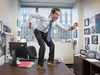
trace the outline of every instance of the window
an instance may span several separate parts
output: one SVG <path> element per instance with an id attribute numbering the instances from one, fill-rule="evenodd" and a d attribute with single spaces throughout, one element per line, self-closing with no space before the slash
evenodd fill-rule
<path id="1" fill-rule="evenodd" d="M 36 19 L 33 19 L 33 23 L 32 24 L 33 28 L 31 30 L 28 28 L 29 24 L 28 19 L 30 13 L 35 13 L 36 12 L 36 8 L 21 8 L 21 38 L 26 38 L 28 42 L 36 42 L 35 36 L 34 36 L 33 32 L 36 26 Z M 66 32 L 63 31 L 55 27 L 52 27 L 52 29 L 51 36 L 53 41 L 56 42 L 61 42 L 61 39 L 67 39 L 65 40 L 69 39 L 72 39 L 72 31 Z M 64 27 L 68 27 L 68 28 L 72 26 L 72 9 L 64 9 L 60 8 L 61 12 L 60 16 L 58 20 Z M 53 8 L 38 8 L 37 11 L 38 9 L 38 13 L 46 14 L 50 15 L 51 9 Z"/>
<path id="2" fill-rule="evenodd" d="M 72 9 L 62 9 L 61 7 L 60 11 L 61 9 L 61 15 L 60 13 L 59 21 L 64 27 L 68 27 L 68 28 L 72 26 Z M 56 41 L 61 42 L 61 39 L 66 39 L 64 40 L 72 39 L 72 31 L 66 32 L 63 31 L 59 29 L 56 31 L 58 32 L 57 37 L 58 35 L 58 40 Z"/>
<path id="3" fill-rule="evenodd" d="M 33 23 L 32 24 L 33 28 L 31 30 L 28 28 L 29 26 L 28 18 L 30 13 L 35 13 L 36 12 L 36 8 L 21 8 L 21 40 L 23 38 L 27 39 L 27 42 L 35 42 L 36 40 L 34 35 L 33 32 L 35 28 L 36 24 L 36 19 L 33 19 Z"/>

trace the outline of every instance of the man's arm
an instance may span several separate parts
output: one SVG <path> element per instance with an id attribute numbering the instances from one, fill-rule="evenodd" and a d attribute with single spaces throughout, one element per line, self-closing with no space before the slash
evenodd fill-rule
<path id="1" fill-rule="evenodd" d="M 43 14 L 35 13 L 31 13 L 29 16 L 28 21 L 32 23 L 33 22 L 33 18 L 38 19 L 44 18 L 43 17 L 44 15 Z"/>
<path id="2" fill-rule="evenodd" d="M 28 20 L 29 22 L 29 29 L 30 29 L 34 28 L 32 26 L 33 18 L 38 19 L 44 18 L 43 17 L 44 15 L 43 14 L 35 13 L 31 13 L 29 16 Z"/>
<path id="3" fill-rule="evenodd" d="M 72 27 L 68 28 L 63 27 L 63 25 L 61 25 L 61 24 L 57 22 L 56 26 L 62 30 L 66 32 L 69 31 L 70 31 L 78 27 L 78 23 L 76 21 Z"/>

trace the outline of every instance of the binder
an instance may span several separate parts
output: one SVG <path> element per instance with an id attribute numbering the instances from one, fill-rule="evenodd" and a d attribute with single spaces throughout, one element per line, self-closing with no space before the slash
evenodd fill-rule
<path id="1" fill-rule="evenodd" d="M 25 68 L 23 67 L 27 68 L 31 68 L 34 64 L 34 62 L 24 61 L 22 62 L 18 65 L 19 69 L 21 67 Z"/>

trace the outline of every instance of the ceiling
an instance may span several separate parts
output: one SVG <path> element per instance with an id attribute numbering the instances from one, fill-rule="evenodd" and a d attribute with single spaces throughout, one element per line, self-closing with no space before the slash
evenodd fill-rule
<path id="1" fill-rule="evenodd" d="M 38 6 L 45 7 L 73 7 L 74 4 L 79 1 L 83 1 L 81 0 L 19 0 L 20 3 L 23 8 L 24 6 L 27 7 L 33 7 L 34 5 L 34 7 Z"/>

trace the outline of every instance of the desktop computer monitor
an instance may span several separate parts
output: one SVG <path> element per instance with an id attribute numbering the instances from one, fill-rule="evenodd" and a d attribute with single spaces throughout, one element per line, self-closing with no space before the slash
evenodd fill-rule
<path id="1" fill-rule="evenodd" d="M 10 55 L 12 56 L 12 63 L 9 65 L 16 66 L 17 68 L 16 57 L 27 58 L 27 48 L 26 50 L 27 46 L 27 43 L 22 42 L 24 43 L 20 42 L 9 42 Z"/>

